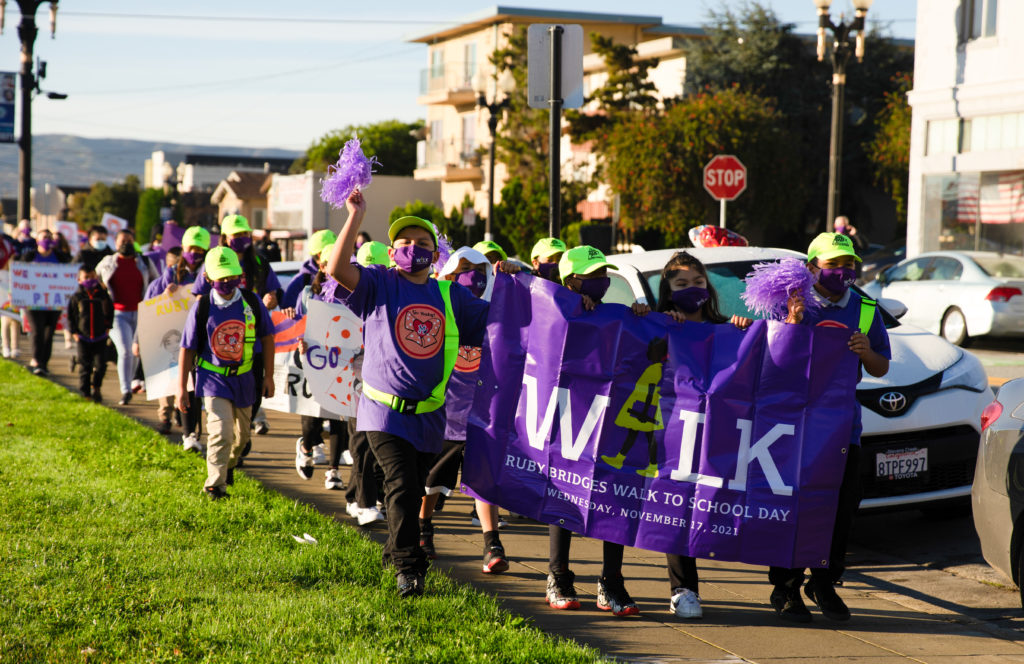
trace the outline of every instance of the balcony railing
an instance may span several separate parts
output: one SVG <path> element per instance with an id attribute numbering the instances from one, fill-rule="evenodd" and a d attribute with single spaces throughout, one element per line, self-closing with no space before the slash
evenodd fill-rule
<path id="1" fill-rule="evenodd" d="M 420 71 L 420 95 L 425 95 L 452 91 L 474 93 L 474 80 L 482 70 L 477 63 L 446 63 L 441 66 L 433 66 Z"/>

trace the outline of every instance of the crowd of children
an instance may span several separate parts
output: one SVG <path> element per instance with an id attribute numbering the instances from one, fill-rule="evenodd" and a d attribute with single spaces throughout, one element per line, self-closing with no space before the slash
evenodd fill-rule
<path id="1" fill-rule="evenodd" d="M 79 287 L 67 305 L 68 328 L 75 341 L 81 395 L 100 402 L 110 336 L 120 349 L 134 333 L 134 313 L 140 299 L 188 288 L 195 297 L 182 335 L 176 397 L 160 404 L 160 431 L 167 434 L 173 411 L 181 413 L 184 448 L 205 453 L 208 474 L 202 490 L 211 500 L 225 497 L 250 443 L 251 424 L 262 398 L 274 395 L 274 328 L 269 311 L 279 307 L 288 315 L 302 317 L 312 300 L 343 304 L 363 321 L 364 348 L 355 360 L 358 400 L 356 417 L 301 417 L 301 435 L 296 442 L 296 469 L 302 480 L 312 479 L 316 465 L 325 464 L 324 485 L 327 490 L 346 490 L 347 512 L 362 526 L 386 521 L 388 532 L 383 561 L 394 568 L 398 593 L 404 598 L 423 594 L 430 560 L 437 557 L 432 519 L 441 499 L 456 491 L 495 274 L 520 272 L 497 242 L 487 241 L 451 252 L 442 263 L 440 239 L 432 223 L 409 215 L 391 223 L 388 244 L 372 241 L 360 228 L 367 204 L 358 189 L 347 199 L 348 219 L 338 235 L 324 229 L 310 238 L 308 259 L 284 291 L 268 262 L 255 253 L 248 221 L 236 214 L 224 219 L 218 247 L 211 247 L 211 234 L 200 227 L 189 228 L 159 276 L 129 247 L 131 236 L 119 234 L 113 254 L 98 227 L 91 230 L 78 275 Z M 816 278 L 814 308 L 795 295 L 788 303 L 787 323 L 850 328 L 849 350 L 859 356 L 861 369 L 876 377 L 887 373 L 890 352 L 884 325 L 874 303 L 849 290 L 858 258 L 848 236 L 823 232 L 808 248 L 807 268 Z M 656 309 L 685 325 L 733 324 L 744 330 L 751 320 L 724 316 L 706 268 L 692 255 L 681 250 L 662 269 Z M 591 245 L 569 248 L 558 238 L 543 238 L 531 250 L 532 274 L 578 293 L 587 312 L 601 305 L 610 284 L 608 270 L 618 269 Z M 812 570 L 804 593 L 832 620 L 847 620 L 850 613 L 834 589 L 843 569 L 846 539 L 859 499 L 857 479 L 859 420 L 856 416 L 827 567 Z M 647 442 L 650 464 L 634 471 L 647 477 L 658 473 L 654 432 L 665 428 L 656 396 L 666 347 L 651 343 L 652 374 L 640 377 L 637 391 L 615 421 L 630 432 L 618 453 L 600 456 L 600 462 L 619 470 L 637 439 Z M 580 608 L 570 563 L 571 531 L 551 524 L 546 601 L 554 609 Z M 596 606 L 621 617 L 640 613 L 625 587 L 622 545 L 605 541 Z M 684 619 L 703 616 L 695 558 L 668 554 L 669 610 Z M 811 617 L 800 595 L 806 570 L 772 567 L 769 573 L 772 606 L 783 620 L 806 623 Z M 476 499 L 475 512 L 483 534 L 483 574 L 502 573 L 510 564 L 499 535 L 498 507 Z M 53 325 L 38 313 L 33 319 L 33 357 L 38 373 L 45 373 L 49 356 L 41 348 Z M 28 260 L 62 261 L 48 231 L 42 231 Z M 123 359 L 117 367 L 124 402 L 130 366 Z M 638 301 L 622 316 L 647 316 L 651 307 Z M 206 446 L 200 444 L 202 411 L 206 414 Z M 352 466 L 346 482 L 339 471 L 344 461 Z"/>

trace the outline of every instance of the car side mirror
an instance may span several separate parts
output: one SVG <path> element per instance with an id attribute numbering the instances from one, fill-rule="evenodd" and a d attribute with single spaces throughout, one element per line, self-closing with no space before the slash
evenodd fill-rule
<path id="1" fill-rule="evenodd" d="M 879 298 L 879 304 L 898 320 L 906 314 L 908 309 L 905 304 L 898 300 L 891 298 Z"/>
<path id="2" fill-rule="evenodd" d="M 880 285 L 886 285 L 891 282 L 889 282 L 888 274 L 888 270 L 884 270 L 878 274 L 875 279 Z"/>

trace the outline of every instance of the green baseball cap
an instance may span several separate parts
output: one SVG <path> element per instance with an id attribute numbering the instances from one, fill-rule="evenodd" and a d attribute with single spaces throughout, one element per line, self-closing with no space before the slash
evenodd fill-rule
<path id="1" fill-rule="evenodd" d="M 391 261 L 388 251 L 388 247 L 384 243 L 377 241 L 365 242 L 359 249 L 356 257 L 359 264 L 364 266 L 373 265 L 379 265 L 387 267 L 391 266 Z"/>
<path id="2" fill-rule="evenodd" d="M 593 246 L 583 245 L 567 250 L 559 261 L 559 273 L 563 279 L 571 275 L 589 274 L 602 267 L 618 270 L 616 266 L 607 262 L 604 254 Z"/>
<path id="3" fill-rule="evenodd" d="M 495 241 L 486 240 L 477 243 L 471 248 L 485 255 L 491 252 L 497 252 L 500 256 L 502 261 L 508 258 L 507 253 Z"/>
<path id="4" fill-rule="evenodd" d="M 228 247 L 218 246 L 209 251 L 206 256 L 204 262 L 206 274 L 210 280 L 215 280 L 233 276 L 241 276 L 243 272 L 237 253 Z"/>
<path id="5" fill-rule="evenodd" d="M 309 249 L 310 255 L 315 257 L 320 255 L 322 251 L 333 246 L 337 238 L 334 232 L 328 229 L 324 229 L 316 232 L 311 236 Z"/>
<path id="6" fill-rule="evenodd" d="M 547 237 L 540 240 L 534 245 L 531 251 L 531 260 L 536 259 L 546 259 L 558 253 L 564 253 L 567 249 L 565 243 L 558 238 Z"/>
<path id="7" fill-rule="evenodd" d="M 221 233 L 230 237 L 230 236 L 246 232 L 253 232 L 248 221 L 243 215 L 233 214 L 225 217 L 221 223 Z"/>
<path id="8" fill-rule="evenodd" d="M 205 250 L 209 250 L 210 246 L 210 235 L 207 230 L 199 226 L 192 226 L 186 230 L 183 236 L 181 245 L 185 248 L 194 246 L 199 247 Z"/>
<path id="9" fill-rule="evenodd" d="M 844 234 L 831 232 L 822 232 L 810 244 L 807 251 L 807 258 L 808 262 L 818 258 L 825 260 L 842 256 L 852 256 L 857 262 L 862 260 L 857 256 L 851 239 Z"/>
<path id="10" fill-rule="evenodd" d="M 434 240 L 436 250 L 438 243 L 437 236 L 432 223 L 419 217 L 411 216 L 404 216 L 394 221 L 390 226 L 388 232 L 389 240 L 393 243 L 398 234 L 404 229 L 411 226 L 419 227 L 428 231 Z"/>

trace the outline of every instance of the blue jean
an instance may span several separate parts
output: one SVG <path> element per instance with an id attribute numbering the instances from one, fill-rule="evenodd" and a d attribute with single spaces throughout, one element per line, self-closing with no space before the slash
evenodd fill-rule
<path id="1" fill-rule="evenodd" d="M 117 374 L 121 392 L 123 394 L 131 392 L 131 381 L 134 376 L 137 360 L 132 354 L 131 349 L 137 325 L 137 311 L 115 311 L 112 329 L 110 331 L 110 337 L 117 351 Z"/>

